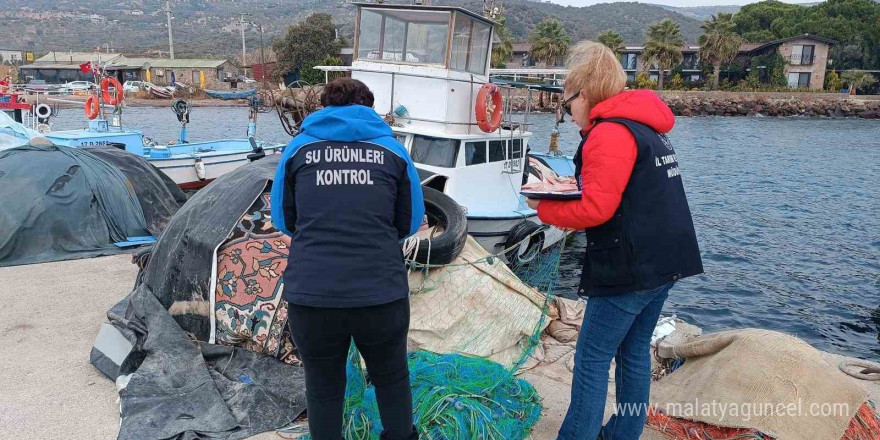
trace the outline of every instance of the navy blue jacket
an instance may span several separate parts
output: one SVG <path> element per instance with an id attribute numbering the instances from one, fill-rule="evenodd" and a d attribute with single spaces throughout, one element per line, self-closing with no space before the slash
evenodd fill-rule
<path id="1" fill-rule="evenodd" d="M 301 131 L 286 148 L 277 169 L 271 192 L 271 213 L 276 228 L 292 237 L 288 266 L 283 276 L 285 300 L 297 305 L 335 308 L 379 305 L 404 298 L 409 294 L 407 275 L 400 240 L 418 231 L 424 215 L 423 195 L 415 167 L 407 151 L 394 137 L 388 124 L 371 108 L 353 105 L 323 108 L 304 119 Z"/>
<path id="2" fill-rule="evenodd" d="M 600 124 L 616 123 L 627 127 L 635 138 L 637 146 L 637 158 L 619 207 L 610 220 L 600 225 L 586 229 L 587 246 L 579 293 L 586 296 L 606 296 L 651 289 L 687 277 L 703 273 L 702 262 L 691 214 L 682 182 L 675 152 L 667 137 L 644 124 L 624 118 L 610 118 L 596 122 Z M 580 150 L 586 142 L 586 137 L 574 159 L 578 176 L 582 166 Z"/>

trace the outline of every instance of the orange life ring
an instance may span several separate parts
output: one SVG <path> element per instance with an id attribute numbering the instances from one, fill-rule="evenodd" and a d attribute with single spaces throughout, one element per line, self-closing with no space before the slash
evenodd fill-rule
<path id="1" fill-rule="evenodd" d="M 486 83 L 480 89 L 477 96 L 475 109 L 477 125 L 483 132 L 490 133 L 495 131 L 499 127 L 503 116 L 501 91 L 497 85 L 492 83 Z M 487 102 L 491 99 L 491 103 Z"/>
<path id="2" fill-rule="evenodd" d="M 98 116 L 100 108 L 100 104 L 97 95 L 92 95 L 85 101 L 85 114 L 89 120 L 93 120 Z"/>
<path id="3" fill-rule="evenodd" d="M 123 101 L 124 97 L 124 91 L 119 81 L 112 77 L 104 77 L 101 82 L 101 92 L 103 100 L 110 105 L 116 105 Z M 115 96 L 112 96 L 108 88 L 112 85 L 115 89 Z"/>

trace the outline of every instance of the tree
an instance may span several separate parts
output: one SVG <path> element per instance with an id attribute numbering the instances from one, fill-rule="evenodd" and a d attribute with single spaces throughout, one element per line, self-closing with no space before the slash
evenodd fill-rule
<path id="1" fill-rule="evenodd" d="M 775 35 L 769 31 L 774 21 L 797 13 L 806 7 L 792 4 L 789 4 L 774 0 L 768 0 L 754 3 L 743 6 L 733 18 L 736 32 L 741 35 L 747 38 L 749 42 L 756 43 L 764 42 L 784 37 L 780 35 Z"/>
<path id="2" fill-rule="evenodd" d="M 849 71 L 845 71 L 841 76 L 844 82 L 849 86 L 851 94 L 857 94 L 857 89 L 870 85 L 878 80 L 871 74 L 867 72 L 859 70 L 851 70 Z"/>
<path id="3" fill-rule="evenodd" d="M 598 34 L 597 41 L 602 44 L 609 48 L 618 58 L 625 48 L 623 39 L 621 37 L 616 31 L 612 30 L 607 30 Z"/>
<path id="4" fill-rule="evenodd" d="M 831 70 L 826 77 L 825 84 L 825 90 L 833 92 L 839 92 L 842 88 L 842 82 L 839 76 L 835 70 Z"/>
<path id="5" fill-rule="evenodd" d="M 502 16 L 496 19 L 498 24 L 495 28 L 495 39 L 497 43 L 492 49 L 491 60 L 491 66 L 494 68 L 506 68 L 506 62 L 513 56 L 513 38 L 506 26 L 506 18 Z"/>
<path id="6" fill-rule="evenodd" d="M 682 62 L 683 56 L 681 50 L 684 43 L 681 34 L 679 25 L 670 19 L 667 18 L 657 23 L 650 25 L 647 31 L 647 42 L 642 53 L 648 66 L 656 64 L 659 70 L 658 81 L 658 89 L 662 90 L 663 86 L 664 71 L 672 69 L 676 65 Z"/>
<path id="7" fill-rule="evenodd" d="M 549 67 L 551 67 L 566 56 L 568 52 L 568 48 L 571 41 L 564 27 L 560 21 L 550 18 L 544 18 L 531 33 L 528 40 L 531 44 L 531 54 L 537 61 L 542 62 Z"/>
<path id="8" fill-rule="evenodd" d="M 273 42 L 272 46 L 277 58 L 274 75 L 279 78 L 291 72 L 298 72 L 302 75 L 310 76 L 312 72 L 305 72 L 305 67 L 311 67 L 317 65 L 329 56 L 336 56 L 339 52 L 342 42 L 336 39 L 335 27 L 332 21 L 331 15 L 324 13 L 315 13 L 307 17 L 303 22 L 289 27 L 285 36 Z"/>
<path id="9" fill-rule="evenodd" d="M 745 40 L 734 32 L 733 15 L 728 13 L 720 13 L 716 16 L 713 15 L 710 20 L 706 20 L 701 27 L 704 31 L 703 35 L 699 37 L 700 50 L 699 54 L 702 62 L 706 64 L 712 65 L 716 74 L 712 85 L 712 89 L 717 89 L 722 64 L 731 62 L 736 56 Z"/>

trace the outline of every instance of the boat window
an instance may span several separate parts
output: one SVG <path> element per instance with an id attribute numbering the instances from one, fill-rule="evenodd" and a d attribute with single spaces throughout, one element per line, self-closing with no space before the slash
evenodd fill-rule
<path id="1" fill-rule="evenodd" d="M 486 141 L 481 141 L 479 142 L 467 142 L 465 145 L 466 165 L 472 165 L 487 163 L 486 148 Z"/>
<path id="2" fill-rule="evenodd" d="M 379 59 L 379 54 L 381 31 L 383 16 L 373 11 L 364 9 L 361 13 L 359 32 L 360 34 L 358 42 L 358 58 L 374 60 Z"/>
<path id="3" fill-rule="evenodd" d="M 474 22 L 473 31 L 473 40 L 471 50 L 471 54 L 467 71 L 473 73 L 483 75 L 485 74 L 487 57 L 489 50 L 489 42 L 491 31 L 491 27 L 485 24 L 478 22 Z"/>
<path id="4" fill-rule="evenodd" d="M 428 64 L 445 65 L 446 49 L 448 34 L 448 14 L 442 13 L 442 22 L 409 22 L 406 41 L 407 53 L 418 59 L 417 63 L 424 64 Z"/>
<path id="5" fill-rule="evenodd" d="M 489 154 L 488 154 L 490 162 L 505 161 L 505 155 L 506 141 L 497 140 L 499 141 L 489 141 L 489 149 L 488 147 Z"/>
<path id="6" fill-rule="evenodd" d="M 452 168 L 456 165 L 459 142 L 454 139 L 427 137 L 429 136 L 414 135 L 412 140 L 411 155 L 413 161 L 422 164 L 434 166 Z"/>
<path id="7" fill-rule="evenodd" d="M 382 60 L 387 61 L 395 61 L 418 62 L 411 54 L 407 54 L 407 60 L 403 59 L 406 29 L 406 23 L 402 21 L 394 19 L 393 17 L 386 17 L 383 40 L 384 41 L 382 55 Z"/>
<path id="8" fill-rule="evenodd" d="M 463 14 L 456 14 L 452 43 L 452 50 L 449 69 L 460 70 L 467 70 L 468 52 L 473 22 L 472 19 Z"/>
<path id="9" fill-rule="evenodd" d="M 363 60 L 441 65 L 445 64 L 450 13 L 445 11 L 393 10 L 386 10 L 363 8 L 360 15 L 357 59 Z"/>

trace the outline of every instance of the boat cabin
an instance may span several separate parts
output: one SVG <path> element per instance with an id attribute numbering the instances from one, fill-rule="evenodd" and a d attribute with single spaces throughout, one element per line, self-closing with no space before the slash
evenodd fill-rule
<path id="1" fill-rule="evenodd" d="M 14 93 L 6 91 L 8 92 L 0 92 L 0 111 L 8 115 L 13 121 L 20 123 L 26 123 L 26 126 L 32 126 L 31 121 L 28 120 L 31 105 L 25 101 L 24 97 L 19 93 Z"/>
<path id="2" fill-rule="evenodd" d="M 367 83 L 376 97 L 375 109 L 381 114 L 393 113 L 397 117 L 406 120 L 407 125 L 448 133 L 469 134 L 479 132 L 474 115 L 475 100 L 480 88 L 489 81 L 489 66 L 494 22 L 466 10 L 454 7 L 377 4 L 358 4 L 357 8 L 352 77 Z"/>
<path id="3" fill-rule="evenodd" d="M 319 66 L 326 72 L 350 72 L 351 77 L 365 83 L 374 94 L 376 111 L 388 120 L 396 137 L 408 150 L 419 171 L 423 184 L 446 193 L 467 210 L 469 232 L 491 253 L 502 249 L 511 230 L 522 221 L 537 221 L 536 212 L 526 206 L 520 192 L 525 176 L 528 146 L 528 111 L 517 116 L 523 121 L 513 121 L 508 106 L 511 88 L 503 86 L 498 90 L 504 100 L 488 103 L 483 96 L 484 108 L 501 110 L 503 116 L 498 127 L 488 132 L 477 123 L 477 107 L 481 89 L 488 84 L 494 21 L 458 7 L 357 3 L 353 61 L 351 66 Z"/>

